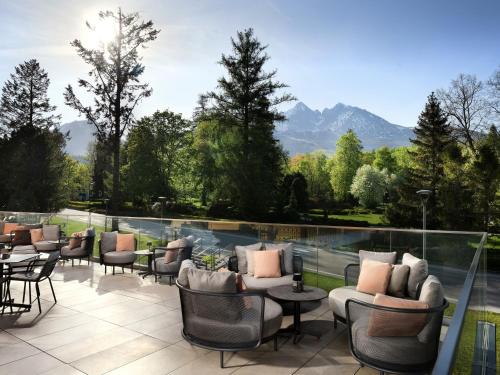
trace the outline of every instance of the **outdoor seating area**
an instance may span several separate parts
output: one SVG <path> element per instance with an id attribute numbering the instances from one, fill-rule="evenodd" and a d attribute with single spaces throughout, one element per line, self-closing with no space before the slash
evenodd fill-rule
<path id="1" fill-rule="evenodd" d="M 347 258 L 342 254 L 330 254 L 329 265 L 342 266 L 343 278 L 318 270 L 320 263 L 310 263 L 321 254 L 311 252 L 306 242 L 262 239 L 255 242 L 248 234 L 232 237 L 242 242 L 225 245 L 224 251 L 206 246 L 208 232 L 185 226 L 183 232 L 177 231 L 178 238 L 154 244 L 140 232 L 117 231 L 103 232 L 89 226 L 66 237 L 59 224 L 45 223 L 26 232 L 32 242 L 33 230 L 47 231 L 49 238 L 57 229 L 60 251 L 29 249 L 19 253 L 14 244 L 18 229 L 1 251 L 0 373 L 38 373 L 134 374 L 143 371 L 154 374 L 181 373 L 284 373 L 313 374 L 431 373 L 447 336 L 449 321 L 444 318 L 451 299 L 456 304 L 456 289 L 431 260 L 423 259 L 399 247 L 397 251 L 386 251 L 383 247 L 354 250 Z M 370 244 L 366 240 L 380 239 L 376 231 L 358 232 L 359 236 L 346 237 L 345 229 L 340 229 L 343 242 Z M 74 259 L 86 259 L 83 263 L 74 263 Z M 94 242 L 98 251 L 93 254 Z"/>

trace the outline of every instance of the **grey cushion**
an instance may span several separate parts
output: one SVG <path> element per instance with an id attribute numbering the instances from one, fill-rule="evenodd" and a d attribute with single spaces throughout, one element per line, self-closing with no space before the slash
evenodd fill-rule
<path id="1" fill-rule="evenodd" d="M 36 253 L 36 250 L 34 246 L 32 245 L 18 245 L 20 246 L 15 246 L 12 251 L 14 253 L 23 254 L 27 254 Z"/>
<path id="2" fill-rule="evenodd" d="M 43 234 L 43 239 L 46 241 L 54 241 L 59 240 L 60 233 L 60 229 L 59 225 L 50 225 L 44 224 L 42 228 Z"/>
<path id="3" fill-rule="evenodd" d="M 373 303 L 374 297 L 375 296 L 371 295 L 357 291 L 355 286 L 347 286 L 334 289 L 329 293 L 329 304 L 330 308 L 336 315 L 346 319 L 345 304 L 348 299 L 354 299 L 359 300 L 364 302 Z"/>
<path id="4" fill-rule="evenodd" d="M 69 246 L 63 246 L 61 249 L 61 255 L 66 256 L 75 257 L 82 256 L 86 256 L 85 248 L 82 246 L 76 248 L 70 249 Z"/>
<path id="5" fill-rule="evenodd" d="M 250 276 L 254 276 L 255 268 L 255 257 L 253 256 L 255 251 L 256 250 L 248 249 L 246 251 L 247 270 L 246 274 Z"/>
<path id="6" fill-rule="evenodd" d="M 409 266 L 410 270 L 408 279 L 407 290 L 408 294 L 411 298 L 416 299 L 417 297 L 417 292 L 419 284 L 425 280 L 428 275 L 428 265 L 426 260 L 420 259 L 414 256 L 409 253 L 405 253 L 403 256 L 402 263 Z"/>
<path id="7" fill-rule="evenodd" d="M 247 265 L 246 250 L 252 250 L 257 251 L 261 249 L 262 248 L 262 244 L 263 243 L 259 242 L 254 244 L 245 246 L 235 246 L 236 256 L 237 254 L 238 266 L 238 272 L 242 274 L 246 274 L 247 272 Z"/>
<path id="8" fill-rule="evenodd" d="M 116 231 L 114 232 L 101 232 L 101 252 L 104 254 L 108 252 L 115 251 L 116 249 L 117 240 L 117 236 L 118 232 Z"/>
<path id="9" fill-rule="evenodd" d="M 201 291 L 224 293 L 237 293 L 236 284 L 236 274 L 233 272 L 216 272 L 201 270 L 194 268 L 189 268 L 187 271 L 187 275 L 190 289 Z"/>
<path id="10" fill-rule="evenodd" d="M 27 229 L 38 229 L 43 228 L 43 225 L 41 224 L 24 224 L 26 225 L 22 225 Z"/>
<path id="11" fill-rule="evenodd" d="M 33 245 L 34 245 L 37 251 L 52 251 L 57 250 L 58 246 L 57 244 L 48 242 L 47 240 L 42 240 L 44 241 L 39 241 L 34 243 Z"/>
<path id="12" fill-rule="evenodd" d="M 136 258 L 136 253 L 135 255 L 133 251 L 110 251 L 104 254 L 104 263 L 115 264 L 128 264 L 134 262 Z"/>
<path id="13" fill-rule="evenodd" d="M 265 250 L 280 250 L 282 251 L 281 255 L 283 263 L 282 272 L 283 275 L 289 274 L 293 274 L 293 243 L 281 243 L 277 244 L 265 244 Z"/>
<path id="14" fill-rule="evenodd" d="M 182 261 L 177 279 L 182 286 L 189 287 L 189 283 L 187 274 L 188 270 L 188 269 L 192 268 L 196 269 L 196 267 L 193 261 L 189 259 L 185 259 L 187 260 Z"/>
<path id="15" fill-rule="evenodd" d="M 251 339 L 256 340 L 259 335 L 259 324 L 255 319 L 256 313 L 255 309 L 250 308 L 242 311 L 241 318 L 235 321 L 229 321 L 221 318 L 220 314 L 213 314 L 207 317 L 203 316 L 195 315 L 190 316 L 186 322 L 189 326 L 189 333 L 198 338 L 215 344 L 222 344 L 225 346 L 232 344 L 245 343 Z M 282 321 L 282 309 L 279 304 L 265 297 L 264 304 L 263 338 L 271 337 L 280 329 Z"/>
<path id="16" fill-rule="evenodd" d="M 244 274 L 243 273 L 242 278 L 244 283 L 249 291 L 265 291 L 270 288 L 276 286 L 288 285 L 292 285 L 293 281 L 293 275 L 287 275 L 277 278 L 257 278 Z"/>
<path id="17" fill-rule="evenodd" d="M 442 306 L 444 299 L 444 291 L 441 283 L 438 278 L 433 275 L 429 275 L 422 285 L 419 301 L 427 303 L 430 308 Z M 441 316 L 438 314 L 433 314 L 429 322 L 419 334 L 419 339 L 423 342 L 432 342 L 440 332 L 441 328 Z"/>
<path id="18" fill-rule="evenodd" d="M 0 234 L 0 242 L 6 243 L 4 242 L 10 242 L 12 237 L 8 234 Z"/>
<path id="19" fill-rule="evenodd" d="M 167 264 L 165 262 L 164 257 L 161 257 L 155 260 L 155 268 L 158 272 L 171 273 L 173 274 L 178 272 L 180 268 L 180 263 L 175 261 Z"/>
<path id="20" fill-rule="evenodd" d="M 416 336 L 408 337 L 382 337 L 368 336 L 367 331 L 369 323 L 369 317 L 364 317 L 357 320 L 352 326 L 352 339 L 356 354 L 378 361 L 398 365 L 414 365 L 423 364 L 433 360 L 436 352 L 435 345 L 420 342 Z"/>
<path id="21" fill-rule="evenodd" d="M 394 265 L 391 276 L 390 282 L 388 287 L 387 294 L 396 297 L 400 298 L 404 298 L 405 296 L 408 279 L 410 269 L 408 265 Z"/>
<path id="22" fill-rule="evenodd" d="M 362 267 L 362 265 L 363 261 L 367 259 L 373 260 L 391 264 L 395 264 L 396 262 L 397 253 L 395 252 L 376 252 L 363 250 L 359 250 L 359 262 Z"/>

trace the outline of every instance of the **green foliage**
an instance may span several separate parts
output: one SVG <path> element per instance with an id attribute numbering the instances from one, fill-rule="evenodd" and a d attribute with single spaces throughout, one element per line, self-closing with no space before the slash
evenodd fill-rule
<path id="1" fill-rule="evenodd" d="M 90 143 L 88 147 L 88 152 L 86 158 L 89 164 L 89 168 L 91 177 L 91 194 L 93 197 L 102 198 L 110 196 L 112 185 L 111 177 L 112 173 L 112 149 L 109 141 L 105 141 L 97 139 L 96 142 Z"/>
<path id="2" fill-rule="evenodd" d="M 385 169 L 389 174 L 396 172 L 397 168 L 397 163 L 396 159 L 393 155 L 391 150 L 387 146 L 383 146 L 375 151 L 375 158 L 373 162 L 373 166 L 381 171 Z"/>
<path id="3" fill-rule="evenodd" d="M 332 189 L 330 183 L 330 175 L 327 155 L 321 151 L 316 151 L 314 152 L 301 155 L 297 155 L 290 160 L 290 168 L 292 172 L 299 172 L 304 176 L 307 183 L 307 189 L 309 197 L 313 202 L 323 205 L 332 199 Z"/>
<path id="4" fill-rule="evenodd" d="M 391 152 L 396 164 L 396 168 L 395 173 L 400 174 L 404 171 L 414 167 L 415 163 L 412 156 L 412 152 L 416 151 L 416 146 L 401 146 L 395 148 L 391 150 Z"/>
<path id="5" fill-rule="evenodd" d="M 197 122 L 204 122 L 204 132 L 210 131 L 209 141 L 202 147 L 209 146 L 214 162 L 218 177 L 216 188 L 211 180 L 203 183 L 204 194 L 207 195 L 207 189 L 211 187 L 216 191 L 211 192 L 218 198 L 226 197 L 236 205 L 238 211 L 245 217 L 256 217 L 267 213 L 275 201 L 281 179 L 285 156 L 280 145 L 273 135 L 275 122 L 285 120 L 284 116 L 276 107 L 295 98 L 287 94 L 276 97 L 277 91 L 287 86 L 274 80 L 277 71 L 265 72 L 263 67 L 270 57 L 265 53 L 266 49 L 255 36 L 251 28 L 237 33 L 237 38 L 232 40 L 232 55 L 222 55 L 220 63 L 225 69 L 227 74 L 218 80 L 217 90 L 200 96 L 200 106 L 197 112 Z M 196 147 L 202 146 L 198 140 Z M 202 174 L 203 178 L 209 177 Z"/>
<path id="6" fill-rule="evenodd" d="M 143 117 L 132 129 L 129 134 L 126 148 L 127 164 L 123 169 L 128 193 L 135 202 L 149 203 L 152 197 L 165 196 L 169 200 L 174 200 L 183 184 L 176 188 L 176 180 L 185 174 L 192 175 L 191 170 L 187 167 L 190 165 L 192 138 L 192 124 L 180 115 L 167 110 L 162 112 L 158 111 L 151 116 Z"/>
<path id="7" fill-rule="evenodd" d="M 91 182 L 91 173 L 89 164 L 80 162 L 66 155 L 65 160 L 65 164 L 63 182 L 63 187 L 64 187 L 66 196 L 70 199 L 76 200 L 80 198 L 80 193 L 87 193 Z"/>
<path id="8" fill-rule="evenodd" d="M 347 133 L 340 137 L 336 144 L 336 150 L 330 176 L 335 198 L 338 201 L 346 201 L 349 197 L 350 189 L 352 182 L 357 170 L 361 164 L 362 147 L 361 142 L 355 133 L 351 129 Z"/>
<path id="9" fill-rule="evenodd" d="M 369 165 L 362 165 L 357 171 L 351 186 L 351 193 L 359 202 L 363 207 L 370 208 L 375 208 L 383 202 L 385 192 L 387 187 L 388 179 L 387 173 L 379 170 Z"/>
<path id="10" fill-rule="evenodd" d="M 52 128 L 61 117 L 51 113 L 57 108 L 51 105 L 47 96 L 47 92 L 50 82 L 47 72 L 40 66 L 37 60 L 32 59 L 15 67 L 15 73 L 10 75 L 10 79 L 8 79 L 2 89 L 2 93 L 0 105 L 0 122 L 4 133 L 8 133 L 23 126 L 27 126 L 45 128 Z"/>
<path id="11" fill-rule="evenodd" d="M 117 33 L 108 45 L 101 44 L 99 48 L 95 49 L 86 48 L 79 39 L 75 39 L 71 44 L 85 63 L 90 65 L 89 80 L 81 79 L 77 82 L 93 99 L 93 105 L 85 105 L 76 95 L 71 85 L 67 86 L 64 95 L 65 103 L 76 110 L 94 125 L 100 141 L 109 141 L 113 152 L 113 158 L 112 207 L 115 214 L 118 210 L 120 202 L 120 144 L 121 138 L 134 119 L 133 113 L 136 106 L 143 98 L 150 96 L 152 91 L 147 84 L 142 84 L 139 80 L 145 69 L 141 62 L 139 51 L 158 36 L 159 30 L 154 29 L 152 21 L 143 22 L 137 13 L 126 14 L 119 8 L 117 13 L 109 11 L 99 13 L 100 22 L 112 22 Z M 93 33 L 97 31 L 87 22 L 87 26 Z"/>

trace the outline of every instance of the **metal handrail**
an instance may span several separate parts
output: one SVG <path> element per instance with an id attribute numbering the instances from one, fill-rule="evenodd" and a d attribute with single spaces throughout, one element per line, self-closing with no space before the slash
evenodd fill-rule
<path id="1" fill-rule="evenodd" d="M 476 252 L 470 267 L 463 287 L 445 338 L 441 348 L 433 370 L 434 375 L 448 374 L 452 371 L 462 331 L 472 292 L 485 242 L 488 234 L 484 233 Z"/>

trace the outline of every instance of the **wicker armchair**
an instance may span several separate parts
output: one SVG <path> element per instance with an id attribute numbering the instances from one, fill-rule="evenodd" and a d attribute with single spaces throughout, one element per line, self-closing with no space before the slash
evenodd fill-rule
<path id="1" fill-rule="evenodd" d="M 179 288 L 183 321 L 183 327 L 182 336 L 192 344 L 207 349 L 220 351 L 220 367 L 224 368 L 224 352 L 233 352 L 257 349 L 263 342 L 274 340 L 274 349 L 277 350 L 277 333 L 282 323 L 282 310 L 280 305 L 273 301 L 266 298 L 259 292 L 231 293 L 217 293 L 192 290 L 181 285 L 177 279 L 176 284 Z"/>
<path id="2" fill-rule="evenodd" d="M 191 246 L 179 247 L 169 247 L 171 248 L 162 247 L 154 248 L 153 251 L 152 269 L 155 277 L 155 283 L 159 277 L 165 276 L 169 277 L 169 285 L 171 285 L 174 278 L 178 276 L 182 261 L 187 259 L 191 259 L 193 247 L 191 243 L 187 244 Z M 178 251 L 177 256 L 175 261 L 167 264 L 162 259 L 167 251 Z"/>
<path id="3" fill-rule="evenodd" d="M 393 373 L 426 373 L 431 371 L 438 354 L 440 335 L 444 311 L 449 304 L 445 298 L 442 305 L 434 308 L 422 309 L 406 309 L 387 307 L 348 298 L 346 302 L 346 316 L 348 331 L 349 347 L 352 355 L 363 365 L 379 370 L 382 374 L 386 372 Z M 371 323 L 375 325 L 374 320 L 399 330 L 403 327 L 407 327 L 410 321 L 415 320 L 415 318 L 420 319 L 422 323 L 413 334 L 406 336 L 374 335 L 369 333 Z"/>

